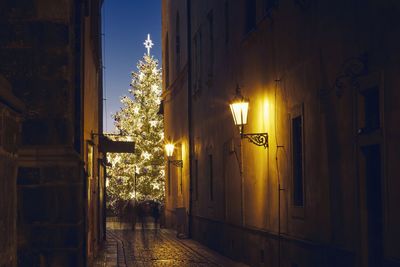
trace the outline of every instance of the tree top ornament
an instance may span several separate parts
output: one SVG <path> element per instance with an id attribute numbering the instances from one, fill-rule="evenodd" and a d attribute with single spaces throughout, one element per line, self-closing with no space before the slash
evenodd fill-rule
<path id="1" fill-rule="evenodd" d="M 144 45 L 147 50 L 147 55 L 150 56 L 150 50 L 154 44 L 150 38 L 150 33 L 149 35 L 148 33 L 147 38 L 143 44 L 144 44 Z"/>

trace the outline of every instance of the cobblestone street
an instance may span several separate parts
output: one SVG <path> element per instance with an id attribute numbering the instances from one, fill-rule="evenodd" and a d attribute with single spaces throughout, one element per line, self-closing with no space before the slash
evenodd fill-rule
<path id="1" fill-rule="evenodd" d="M 101 267 L 105 266 L 110 267 L 118 266 L 119 267 L 142 266 L 246 266 L 242 264 L 234 262 L 224 257 L 192 240 L 186 239 L 178 239 L 173 231 L 165 229 L 136 229 L 136 231 L 126 230 L 107 229 L 107 240 L 93 267 Z"/>

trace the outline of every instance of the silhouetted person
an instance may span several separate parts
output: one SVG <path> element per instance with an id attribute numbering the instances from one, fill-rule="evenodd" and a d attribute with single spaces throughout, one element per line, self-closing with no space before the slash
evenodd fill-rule
<path id="1" fill-rule="evenodd" d="M 128 221 L 128 222 L 132 224 L 132 230 L 135 230 L 136 220 L 135 204 L 135 200 L 133 199 L 129 200 L 128 201 L 125 208 L 125 214 Z"/>
<path id="2" fill-rule="evenodd" d="M 159 219 L 160 228 L 164 228 L 165 226 L 165 220 L 164 205 L 162 204 L 160 204 L 159 209 L 160 218 Z"/>
<path id="3" fill-rule="evenodd" d="M 155 202 L 154 202 L 152 206 L 151 214 L 154 220 L 154 226 L 156 229 L 159 222 L 160 214 L 159 204 Z"/>
<path id="4" fill-rule="evenodd" d="M 141 224 L 142 229 L 144 229 L 145 219 L 145 212 L 143 208 L 143 204 L 142 203 L 138 203 L 136 206 L 136 211 L 137 217 L 139 221 Z"/>

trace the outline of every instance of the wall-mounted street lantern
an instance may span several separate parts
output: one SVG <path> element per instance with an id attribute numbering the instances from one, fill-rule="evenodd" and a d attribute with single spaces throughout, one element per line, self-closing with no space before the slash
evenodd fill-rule
<path id="1" fill-rule="evenodd" d="M 167 143 L 165 146 L 166 153 L 168 158 L 168 165 L 171 164 L 175 165 L 174 166 L 182 168 L 183 166 L 183 160 L 171 160 L 172 157 L 174 152 L 175 146 L 173 143 Z"/>
<path id="2" fill-rule="evenodd" d="M 235 96 L 230 103 L 230 107 L 235 125 L 239 127 L 240 134 L 242 139 L 246 138 L 252 143 L 258 146 L 264 146 L 264 149 L 268 147 L 268 133 L 244 133 L 244 127 L 247 123 L 248 110 L 249 106 L 249 100 L 241 95 L 240 88 L 237 84 L 236 92 Z"/>
<path id="3" fill-rule="evenodd" d="M 171 181 L 170 166 L 171 164 L 177 167 L 180 167 L 181 169 L 181 175 L 180 184 L 181 194 L 182 192 L 182 176 L 183 160 L 171 160 L 172 157 L 174 152 L 175 146 L 173 143 L 168 143 L 166 144 L 165 145 L 165 149 L 168 160 L 168 174 L 167 178 L 168 190 L 168 195 L 170 195 L 171 191 Z"/>

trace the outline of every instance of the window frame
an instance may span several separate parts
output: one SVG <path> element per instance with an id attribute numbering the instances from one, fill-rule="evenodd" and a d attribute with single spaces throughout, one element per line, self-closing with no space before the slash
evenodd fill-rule
<path id="1" fill-rule="evenodd" d="M 215 32 L 214 17 L 214 13 L 212 9 L 208 12 L 207 16 L 208 36 L 209 47 L 207 48 L 209 49 L 208 54 L 208 59 L 209 63 L 207 64 L 209 80 L 213 76 L 214 72 L 215 56 L 214 45 L 215 47 L 214 40 L 215 42 L 214 30 Z"/>
<path id="2" fill-rule="evenodd" d="M 209 188 L 209 199 L 210 201 L 214 201 L 214 167 L 213 153 L 212 155 L 211 153 L 207 155 L 208 167 Z"/>
<path id="3" fill-rule="evenodd" d="M 225 30 L 224 34 L 225 44 L 227 44 L 229 43 L 230 35 L 229 27 L 230 21 L 230 7 L 229 2 L 230 1 L 226 0 L 224 4 L 224 30 Z"/>
<path id="4" fill-rule="evenodd" d="M 305 131 L 304 127 L 305 123 L 304 117 L 304 104 L 302 103 L 293 107 L 290 113 L 290 139 L 291 149 L 290 153 L 291 159 L 291 179 L 290 183 L 291 187 L 290 198 L 291 213 L 293 218 L 304 219 L 305 215 L 304 209 L 306 205 L 306 182 L 305 159 L 306 161 L 305 154 Z M 302 160 L 301 164 L 302 168 L 302 205 L 295 204 L 294 193 L 295 188 L 294 156 L 294 146 L 293 141 L 294 135 L 293 123 L 294 119 L 299 117 L 301 118 L 301 140 L 302 144 L 301 151 Z"/>
<path id="5" fill-rule="evenodd" d="M 195 180 L 195 186 L 194 190 L 195 192 L 194 196 L 195 194 L 194 200 L 197 201 L 199 200 L 199 179 L 198 181 L 199 175 L 199 163 L 198 159 L 195 159 L 195 178 L 194 176 Z"/>
<path id="6" fill-rule="evenodd" d="M 169 59 L 170 61 L 169 44 L 169 35 L 167 31 L 166 35 L 165 44 L 165 89 L 167 90 L 169 89 L 170 81 L 170 64 Z"/>
<path id="7" fill-rule="evenodd" d="M 180 16 L 178 11 L 176 15 L 175 26 L 175 62 L 176 76 L 177 78 L 180 71 L 181 63 L 180 65 L 181 55 L 181 46 L 180 23 Z"/>
<path id="8" fill-rule="evenodd" d="M 197 96 L 200 92 L 202 88 L 202 52 L 203 54 L 202 47 L 202 32 L 201 25 L 200 25 L 193 38 L 193 49 L 192 51 L 194 60 L 192 61 L 193 67 L 192 69 L 194 81 L 193 86 L 193 91 L 192 93 L 193 97 Z"/>

